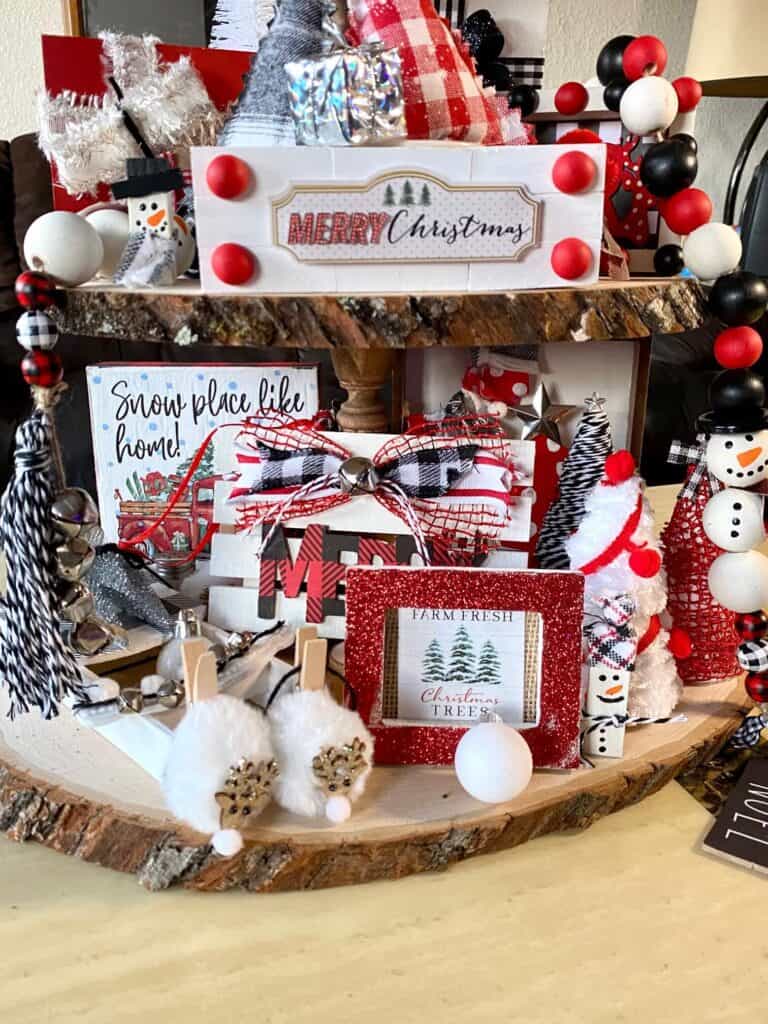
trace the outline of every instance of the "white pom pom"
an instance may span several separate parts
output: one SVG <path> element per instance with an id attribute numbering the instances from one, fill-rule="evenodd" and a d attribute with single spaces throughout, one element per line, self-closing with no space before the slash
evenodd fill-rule
<path id="1" fill-rule="evenodd" d="M 153 674 L 142 677 L 140 684 L 142 694 L 149 695 L 157 693 L 158 689 L 166 680 L 162 675 L 156 674 Z"/>
<path id="2" fill-rule="evenodd" d="M 730 611 L 738 613 L 746 613 L 768 606 L 768 558 L 756 550 L 744 552 L 723 554 L 717 557 L 709 569 L 708 581 L 711 594 L 717 602 Z"/>
<path id="3" fill-rule="evenodd" d="M 742 255 L 742 244 L 738 234 L 732 227 L 720 222 L 710 222 L 697 228 L 686 237 L 683 243 L 683 255 L 687 269 L 702 281 L 711 281 L 738 268 Z"/>
<path id="4" fill-rule="evenodd" d="M 666 129 L 676 117 L 678 109 L 678 100 L 676 92 L 668 80 L 657 76 L 646 76 L 633 82 L 625 89 L 620 102 L 620 119 L 630 133 L 642 136 L 657 131 Z"/>
<path id="5" fill-rule="evenodd" d="M 499 803 L 511 800 L 525 789 L 532 775 L 533 768 L 531 750 L 520 734 L 513 728 L 501 722 L 482 722 L 468 730 L 459 742 L 455 755 L 455 768 L 458 779 L 463 788 L 476 799 L 488 803 Z"/>
<path id="6" fill-rule="evenodd" d="M 214 850 L 223 857 L 229 858 L 237 854 L 243 848 L 243 840 L 239 831 L 232 829 L 223 829 L 213 834 L 211 841 Z"/>
<path id="7" fill-rule="evenodd" d="M 327 800 L 325 807 L 326 816 L 331 823 L 339 824 L 349 819 L 352 810 L 350 802 L 345 796 L 339 795 L 334 795 Z"/>

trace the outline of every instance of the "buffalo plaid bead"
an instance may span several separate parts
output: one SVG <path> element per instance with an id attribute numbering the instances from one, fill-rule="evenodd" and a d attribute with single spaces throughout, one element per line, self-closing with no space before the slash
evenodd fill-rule
<path id="1" fill-rule="evenodd" d="M 35 310 L 23 313 L 17 322 L 16 327 L 17 340 L 21 346 L 28 350 L 49 350 L 55 347 L 58 340 L 58 332 L 55 324 L 45 312 Z"/>
<path id="2" fill-rule="evenodd" d="M 56 292 L 53 280 L 48 275 L 33 271 L 27 271 L 17 276 L 15 284 L 15 292 L 19 304 L 25 308 L 31 310 L 44 309 L 56 303 Z"/>
<path id="3" fill-rule="evenodd" d="M 738 615 L 735 620 L 735 626 L 738 634 L 742 641 L 756 641 L 762 639 L 768 631 L 768 617 L 761 609 L 755 612 Z"/>
<path id="4" fill-rule="evenodd" d="M 764 674 L 753 672 L 747 674 L 744 682 L 745 688 L 750 698 L 757 703 L 762 704 L 768 702 L 768 677 Z"/>
<path id="5" fill-rule="evenodd" d="M 51 388 L 60 383 L 63 377 L 63 365 L 61 359 L 55 352 L 38 349 L 33 349 L 24 356 L 21 363 L 21 371 L 25 381 L 31 386 L 46 388 Z"/>

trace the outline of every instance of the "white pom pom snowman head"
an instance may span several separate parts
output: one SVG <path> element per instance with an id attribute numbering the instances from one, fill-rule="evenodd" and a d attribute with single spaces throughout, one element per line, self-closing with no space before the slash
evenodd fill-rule
<path id="1" fill-rule="evenodd" d="M 761 544 L 765 538 L 765 529 L 763 521 L 764 497 L 759 494 L 734 488 L 725 488 L 708 501 L 703 512 L 702 523 L 705 534 L 716 546 L 730 552 L 745 552 Z"/>
<path id="2" fill-rule="evenodd" d="M 708 471 L 719 480 L 730 487 L 748 488 L 768 478 L 768 412 L 764 407 L 765 391 L 762 379 L 750 369 L 730 369 L 719 373 L 710 386 L 710 399 L 713 409 L 699 417 L 698 429 L 709 435 L 706 447 L 706 462 Z"/>
<path id="3" fill-rule="evenodd" d="M 762 429 L 741 434 L 713 434 L 707 443 L 706 452 L 707 467 L 710 473 L 723 483 L 737 487 L 749 487 L 768 478 L 768 430 Z"/>

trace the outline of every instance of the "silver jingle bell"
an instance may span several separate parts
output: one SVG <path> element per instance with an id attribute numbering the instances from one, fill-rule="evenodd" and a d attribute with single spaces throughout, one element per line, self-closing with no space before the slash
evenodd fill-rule
<path id="1" fill-rule="evenodd" d="M 51 507 L 51 515 L 55 529 L 64 536 L 72 538 L 79 536 L 84 527 L 90 527 L 99 523 L 99 514 L 97 506 L 88 492 L 81 488 L 69 487 L 59 492 L 55 497 Z"/>
<path id="2" fill-rule="evenodd" d="M 156 693 L 157 701 L 164 707 L 170 709 L 178 707 L 181 703 L 184 697 L 184 688 L 182 684 L 171 681 L 166 681 L 159 686 Z"/>
<path id="3" fill-rule="evenodd" d="M 145 701 L 142 693 L 139 688 L 125 688 L 121 690 L 119 701 L 120 700 L 121 711 L 123 710 L 139 713 L 143 710 Z"/>
<path id="4" fill-rule="evenodd" d="M 72 537 L 56 548 L 56 572 L 59 577 L 70 582 L 75 582 L 82 578 L 92 567 L 95 557 L 95 549 L 81 537 Z"/>
<path id="5" fill-rule="evenodd" d="M 81 583 L 75 582 L 65 591 L 61 601 L 61 617 L 66 621 L 78 624 L 84 622 L 94 612 L 94 602 L 89 590 Z"/>
<path id="6" fill-rule="evenodd" d="M 374 493 L 379 483 L 380 478 L 371 460 L 360 456 L 352 456 L 341 464 L 338 470 L 338 474 L 342 491 L 349 494 L 356 493 Z"/>
<path id="7" fill-rule="evenodd" d="M 110 645 L 113 640 L 112 632 L 98 622 L 88 618 L 86 621 L 78 623 L 71 634 L 70 641 L 72 647 L 79 654 L 89 657 L 98 653 Z"/>

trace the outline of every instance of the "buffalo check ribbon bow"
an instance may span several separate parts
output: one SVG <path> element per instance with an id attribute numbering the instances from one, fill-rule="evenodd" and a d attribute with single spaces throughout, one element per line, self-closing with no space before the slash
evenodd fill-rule
<path id="1" fill-rule="evenodd" d="M 589 666 L 604 665 L 614 670 L 633 671 L 637 649 L 637 635 L 630 622 L 636 606 L 632 598 L 626 594 L 621 595 L 601 597 L 599 601 L 602 613 L 585 624 L 583 631 L 587 647 L 587 662 Z"/>
<path id="2" fill-rule="evenodd" d="M 679 498 L 694 499 L 699 486 L 706 475 L 713 495 L 722 488 L 722 483 L 707 470 L 706 459 L 706 435 L 701 433 L 696 436 L 696 443 L 692 445 L 686 444 L 678 440 L 672 440 L 667 461 L 671 464 L 685 465 L 692 466 L 685 483 L 677 496 Z"/>
<path id="3" fill-rule="evenodd" d="M 280 522 L 315 515 L 353 500 L 356 495 L 369 494 L 405 522 L 415 538 L 419 555 L 429 565 L 426 537 L 494 538 L 503 530 L 511 502 L 510 487 L 514 475 L 510 470 L 503 437 L 447 437 L 405 434 L 389 438 L 370 459 L 356 456 L 331 437 L 305 425 L 278 427 L 256 425 L 240 433 L 235 445 L 242 476 L 229 495 L 229 502 L 238 506 L 238 529 L 248 529 L 270 522 L 271 528 L 262 539 L 261 550 L 265 550 Z"/>

